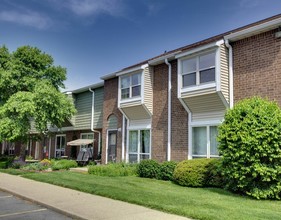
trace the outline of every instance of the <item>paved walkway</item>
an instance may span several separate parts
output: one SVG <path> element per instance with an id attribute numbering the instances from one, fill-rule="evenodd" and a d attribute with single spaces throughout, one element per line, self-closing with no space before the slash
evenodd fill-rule
<path id="1" fill-rule="evenodd" d="M 140 206 L 106 198 L 89 194 L 53 185 L 35 181 L 24 178 L 23 177 L 0 173 L 0 189 L 34 202 L 59 212 L 76 219 L 112 220 L 187 220 L 187 218 L 165 213 Z"/>

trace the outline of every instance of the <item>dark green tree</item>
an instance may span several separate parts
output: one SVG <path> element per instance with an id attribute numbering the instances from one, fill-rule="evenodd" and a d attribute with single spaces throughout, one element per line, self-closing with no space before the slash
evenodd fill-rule
<path id="1" fill-rule="evenodd" d="M 66 69 L 60 66 L 55 66 L 53 58 L 35 47 L 25 46 L 19 48 L 14 52 L 10 52 L 4 45 L 0 49 L 0 141 L 22 142 L 21 158 L 25 158 L 24 152 L 25 146 L 28 140 L 32 121 L 40 136 L 48 129 L 48 125 L 54 125 L 60 128 L 64 121 L 71 118 L 75 111 L 74 105 L 66 95 L 60 92 L 60 89 L 65 87 L 63 81 L 66 80 Z"/>

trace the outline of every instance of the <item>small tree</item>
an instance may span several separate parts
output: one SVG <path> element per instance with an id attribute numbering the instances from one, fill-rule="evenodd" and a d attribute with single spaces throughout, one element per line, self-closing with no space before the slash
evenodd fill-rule
<path id="1" fill-rule="evenodd" d="M 238 192 L 247 194 L 259 199 L 280 199 L 281 193 L 281 111 L 277 103 L 268 101 L 258 97 L 242 100 L 235 105 L 233 109 L 228 110 L 225 116 L 225 120 L 219 128 L 219 132 L 218 139 L 220 144 L 219 147 L 220 154 L 222 155 L 222 173 L 226 181 L 226 187 L 231 190 Z"/>
<path id="2" fill-rule="evenodd" d="M 28 46 L 19 47 L 15 52 L 10 53 L 7 48 L 4 46 L 0 48 L 0 142 L 5 141 L 15 142 L 18 141 L 22 143 L 21 152 L 22 159 L 24 159 L 25 145 L 28 139 L 31 122 L 32 120 L 40 135 L 47 130 L 49 124 L 55 125 L 60 128 L 63 122 L 75 113 L 75 109 L 72 102 L 63 94 L 58 90 L 64 87 L 63 81 L 66 79 L 66 69 L 59 66 L 54 66 L 53 62 L 53 58 L 49 55 L 42 52 L 37 48 Z"/>

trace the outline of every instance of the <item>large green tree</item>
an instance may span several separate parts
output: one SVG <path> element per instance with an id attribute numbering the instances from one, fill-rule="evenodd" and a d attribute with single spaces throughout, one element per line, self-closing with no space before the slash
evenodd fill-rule
<path id="1" fill-rule="evenodd" d="M 16 51 L 11 52 L 3 45 L 0 49 L 0 141 L 22 142 L 22 151 L 21 155 L 24 159 L 24 146 L 27 142 L 32 121 L 39 134 L 43 134 L 47 130 L 49 125 L 54 125 L 59 127 L 75 113 L 75 109 L 70 99 L 64 94 L 60 92 L 60 89 L 65 87 L 63 82 L 66 78 L 66 69 L 60 66 L 55 66 L 53 58 L 36 47 L 27 46 L 19 47 Z"/>

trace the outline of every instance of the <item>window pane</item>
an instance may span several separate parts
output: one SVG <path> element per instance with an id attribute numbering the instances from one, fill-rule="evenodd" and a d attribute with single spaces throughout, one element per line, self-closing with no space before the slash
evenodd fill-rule
<path id="1" fill-rule="evenodd" d="M 57 136 L 56 139 L 56 149 L 60 149 L 60 136 Z"/>
<path id="2" fill-rule="evenodd" d="M 121 80 L 121 88 L 128 88 L 130 85 L 130 77 L 128 76 L 126 77 L 122 77 Z"/>
<path id="3" fill-rule="evenodd" d="M 138 158 L 136 157 L 138 157 L 137 154 L 129 154 L 129 163 L 137 163 L 138 162 Z"/>
<path id="4" fill-rule="evenodd" d="M 191 86 L 196 85 L 196 73 L 192 73 L 184 75 L 183 76 L 183 87 Z"/>
<path id="5" fill-rule="evenodd" d="M 124 99 L 129 98 L 129 93 L 130 89 L 128 88 L 124 89 L 121 89 L 121 99 Z"/>
<path id="6" fill-rule="evenodd" d="M 217 126 L 211 126 L 210 129 L 210 154 L 213 155 L 219 155 L 218 148 L 218 144 L 217 139 L 218 131 Z"/>
<path id="7" fill-rule="evenodd" d="M 199 57 L 199 67 L 200 71 L 202 69 L 211 68 L 215 66 L 215 52 L 212 53 L 208 54 L 207 54 Z"/>
<path id="8" fill-rule="evenodd" d="M 141 84 L 141 74 L 139 73 L 137 74 L 135 74 L 131 76 L 132 78 L 132 86 Z"/>
<path id="9" fill-rule="evenodd" d="M 192 59 L 183 60 L 182 63 L 182 73 L 196 72 L 196 58 L 192 58 Z"/>
<path id="10" fill-rule="evenodd" d="M 140 161 L 145 159 L 149 159 L 149 155 L 140 155 Z"/>
<path id="11" fill-rule="evenodd" d="M 215 81 L 215 68 L 211 68 L 213 69 L 209 69 L 202 71 L 200 71 L 200 84 L 203 83 Z"/>
<path id="12" fill-rule="evenodd" d="M 140 148 L 140 153 L 149 153 L 150 151 L 150 130 L 143 130 L 139 131 L 141 132 L 141 141 L 140 145 L 141 149 Z"/>
<path id="13" fill-rule="evenodd" d="M 65 136 L 61 136 L 61 150 L 64 150 L 65 148 L 66 141 L 65 140 Z"/>
<path id="14" fill-rule="evenodd" d="M 192 153 L 195 155 L 207 155 L 207 131 L 206 127 L 194 127 L 193 130 L 193 138 L 192 149 Z"/>
<path id="15" fill-rule="evenodd" d="M 129 152 L 136 152 L 137 154 L 138 150 L 138 131 L 130 131 L 129 134 Z"/>
<path id="16" fill-rule="evenodd" d="M 136 86 L 132 87 L 132 97 L 139 96 L 140 96 L 140 94 L 141 86 L 139 85 L 140 86 Z"/>

